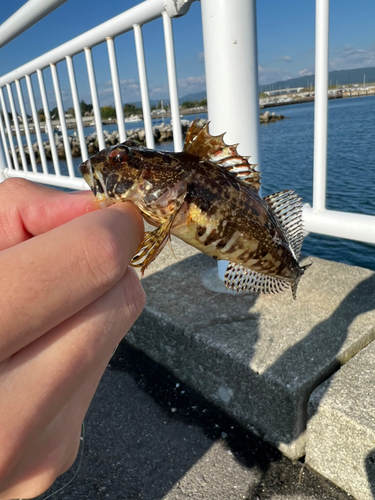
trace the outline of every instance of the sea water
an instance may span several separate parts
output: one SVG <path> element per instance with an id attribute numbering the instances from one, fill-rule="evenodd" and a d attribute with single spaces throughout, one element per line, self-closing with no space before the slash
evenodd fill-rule
<path id="1" fill-rule="evenodd" d="M 375 215 L 375 96 L 330 100 L 329 105 L 327 177 L 327 208 L 340 211 Z M 314 120 L 314 102 L 301 104 L 289 105 L 271 109 L 268 111 L 284 115 L 287 119 L 260 125 L 260 151 L 262 178 L 262 196 L 286 189 L 294 189 L 302 198 L 304 203 L 312 204 L 313 158 Z M 309 234 L 304 241 L 302 253 L 375 270 L 375 246 L 348 240 L 313 234 Z M 173 143 L 156 144 L 157 149 L 173 151 Z M 143 122 L 126 123 L 126 129 L 144 128 Z M 109 133 L 117 129 L 117 124 L 103 126 Z M 67 173 L 66 161 L 60 160 L 61 173 Z M 95 127 L 88 127 L 84 129 L 86 137 L 95 131 Z M 78 176 L 79 158 L 73 158 L 74 167 Z M 188 115 L 186 119 L 192 120 L 198 115 Z M 50 161 L 47 169 L 52 173 L 53 167 Z M 165 124 L 170 123 L 170 119 L 164 119 Z M 43 133 L 43 140 L 48 140 L 47 136 Z M 207 114 L 202 114 L 201 118 L 206 118 Z"/>
<path id="2" fill-rule="evenodd" d="M 375 215 L 375 96 L 330 100 L 328 107 L 327 201 L 327 209 L 365 214 Z M 280 107 L 274 110 L 290 118 L 282 121 L 260 126 L 262 183 L 264 195 L 284 189 L 294 189 L 303 199 L 304 203 L 312 204 L 314 117 L 314 102 Z M 302 253 L 328 259 L 369 268 L 375 270 L 375 246 L 349 240 L 310 234 L 305 238 Z"/>

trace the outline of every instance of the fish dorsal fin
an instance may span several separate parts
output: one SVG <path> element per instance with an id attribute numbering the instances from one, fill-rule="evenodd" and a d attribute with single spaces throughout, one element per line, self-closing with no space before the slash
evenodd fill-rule
<path id="1" fill-rule="evenodd" d="M 291 190 L 285 190 L 265 197 L 264 199 L 272 209 L 273 212 L 281 226 L 297 260 L 299 257 L 305 232 L 304 231 L 302 216 L 302 200 Z"/>
<path id="2" fill-rule="evenodd" d="M 224 278 L 224 284 L 228 289 L 239 292 L 250 292 L 258 294 L 260 293 L 271 294 L 275 294 L 281 292 L 290 288 L 291 284 L 287 281 L 281 278 L 270 276 L 257 272 L 238 264 L 231 262 L 226 270 Z"/>
<path id="3" fill-rule="evenodd" d="M 260 173 L 255 169 L 256 165 L 250 164 L 247 157 L 239 155 L 237 151 L 238 144 L 234 145 L 227 145 L 223 140 L 224 133 L 218 136 L 211 136 L 208 129 L 209 122 L 203 128 L 197 125 L 197 119 L 195 119 L 192 124 L 187 134 L 184 147 L 184 152 L 214 163 L 248 184 L 258 192 L 260 185 Z"/>

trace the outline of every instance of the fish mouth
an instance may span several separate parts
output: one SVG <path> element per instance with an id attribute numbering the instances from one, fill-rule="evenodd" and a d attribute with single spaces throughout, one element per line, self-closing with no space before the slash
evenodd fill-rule
<path id="1" fill-rule="evenodd" d="M 89 158 L 78 167 L 84 179 L 92 191 L 94 195 L 97 202 L 102 206 L 108 206 L 112 204 L 112 202 L 108 195 L 106 185 L 102 173 L 98 170 L 94 168 Z"/>

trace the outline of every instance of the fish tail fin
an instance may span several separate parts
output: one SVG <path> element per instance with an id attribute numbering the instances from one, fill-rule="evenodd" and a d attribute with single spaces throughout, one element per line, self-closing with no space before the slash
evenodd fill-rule
<path id="1" fill-rule="evenodd" d="M 293 299 L 296 300 L 297 296 L 297 290 L 299 282 L 301 277 L 305 272 L 312 264 L 308 264 L 299 268 L 300 272 L 298 277 L 297 278 L 291 285 L 292 295 L 293 295 Z"/>

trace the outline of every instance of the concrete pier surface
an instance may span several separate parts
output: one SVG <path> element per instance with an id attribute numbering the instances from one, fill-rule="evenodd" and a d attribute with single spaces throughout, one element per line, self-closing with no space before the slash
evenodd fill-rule
<path id="1" fill-rule="evenodd" d="M 52 493 L 51 500 L 292 500 L 351 500 L 352 498 L 327 480 L 310 470 L 299 461 L 292 462 L 277 450 L 252 434 L 153 361 L 123 341 L 117 350 L 102 380 L 86 418 L 84 444 L 72 469 L 59 478 L 51 489 L 37 500 L 42 500 Z M 81 455 L 83 459 L 77 472 Z M 71 483 L 65 486 L 73 477 L 78 472 Z"/>
<path id="2" fill-rule="evenodd" d="M 216 262 L 178 240 L 172 239 L 173 255 L 167 247 L 146 272 L 143 282 L 147 298 L 145 309 L 111 362 L 116 369 L 105 375 L 96 400 L 89 413 L 87 459 L 102 464 L 104 471 L 94 481 L 97 486 L 96 495 L 66 496 L 66 498 L 183 499 L 332 499 L 351 498 L 373 500 L 375 496 L 374 452 L 375 448 L 374 404 L 375 336 L 375 273 L 369 270 L 309 257 L 302 263 L 313 263 L 301 280 L 296 302 L 288 292 L 274 296 L 229 293 L 217 277 Z M 159 365 L 136 361 L 139 349 Z M 119 485 L 117 495 L 108 491 L 106 484 Z M 119 466 L 119 472 L 107 471 L 109 462 Z M 137 372 L 136 382 L 128 380 L 132 370 Z M 147 363 L 162 371 L 158 378 Z M 96 451 L 95 439 L 106 443 Z M 303 469 L 301 463 L 307 449 L 306 464 Z M 333 483 L 328 482 L 311 470 L 317 471 Z M 211 431 L 204 430 L 207 417 Z M 91 477 L 92 472 L 85 466 L 84 473 Z M 135 362 L 129 373 L 130 360 L 134 358 Z M 57 498 L 65 498 L 63 491 Z"/>

